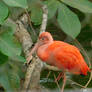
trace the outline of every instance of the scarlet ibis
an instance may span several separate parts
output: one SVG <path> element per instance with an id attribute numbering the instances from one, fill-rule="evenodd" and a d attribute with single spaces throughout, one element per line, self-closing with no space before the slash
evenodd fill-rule
<path id="1" fill-rule="evenodd" d="M 63 72 L 66 72 L 67 71 L 71 73 L 79 75 L 79 74 L 86 75 L 87 75 L 87 72 L 90 71 L 90 70 L 83 57 L 80 52 L 78 48 L 74 46 L 69 44 L 62 41 L 54 41 L 53 38 L 49 32 L 44 32 L 40 34 L 39 39 L 39 40 L 34 47 L 30 53 L 28 59 L 27 57 L 27 61 L 30 61 L 30 57 L 34 51 L 36 51 L 38 56 L 42 61 L 54 66 L 59 67 L 57 68 L 62 69 Z M 62 87 L 62 91 L 60 92 L 64 92 L 63 91 L 65 84 L 66 78 L 64 73 L 64 82 Z"/>

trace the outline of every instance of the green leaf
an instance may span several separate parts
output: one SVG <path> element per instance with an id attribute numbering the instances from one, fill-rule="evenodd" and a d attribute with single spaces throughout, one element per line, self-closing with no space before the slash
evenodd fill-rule
<path id="1" fill-rule="evenodd" d="M 4 3 L 0 1 L 0 24 L 3 24 L 8 15 L 8 8 Z"/>
<path id="2" fill-rule="evenodd" d="M 15 89 L 15 90 L 20 87 L 20 79 L 18 75 L 18 74 L 13 71 L 10 72 L 9 70 L 8 77 L 8 78 L 13 89 Z"/>
<path id="3" fill-rule="evenodd" d="M 42 3 L 41 0 L 28 0 L 28 8 L 29 6 L 28 10 L 30 11 L 31 9 L 31 15 L 30 13 L 31 20 L 34 24 L 35 25 L 40 25 L 42 21 L 42 16 L 43 12 L 42 14 L 42 8 L 41 7 Z"/>
<path id="4" fill-rule="evenodd" d="M 3 25 L 2 27 L 5 29 L 7 28 L 5 27 L 11 27 L 12 32 L 11 33 L 12 36 L 16 30 L 16 25 L 11 19 L 7 19 Z"/>
<path id="5" fill-rule="evenodd" d="M 52 18 L 55 14 L 57 10 L 58 6 L 58 1 L 56 0 L 49 0 L 45 2 L 47 4 L 48 10 L 48 19 Z"/>
<path id="6" fill-rule="evenodd" d="M 70 8 L 68 8 L 63 4 L 62 3 L 59 5 L 58 14 L 57 20 L 61 28 L 61 30 L 62 28 L 65 33 L 73 38 L 75 38 L 80 32 L 81 27 L 80 22 L 76 14 L 75 14 L 70 10 L 68 9 Z"/>
<path id="7" fill-rule="evenodd" d="M 31 21 L 36 25 L 40 25 L 42 21 L 42 9 L 39 7 L 34 5 L 34 6 L 31 10 Z"/>
<path id="8" fill-rule="evenodd" d="M 8 60 L 8 56 L 4 55 L 1 51 L 0 53 L 0 65 L 1 65 L 7 62 Z"/>
<path id="9" fill-rule="evenodd" d="M 3 73 L 1 74 L 0 75 L 0 83 L 4 88 L 6 92 L 13 92 L 13 91 L 10 84 L 7 74 Z"/>
<path id="10" fill-rule="evenodd" d="M 14 60 L 24 63 L 26 62 L 26 59 L 22 56 L 15 56 L 10 59 Z"/>
<path id="11" fill-rule="evenodd" d="M 2 69 L 2 72 L 0 72 L 0 83 L 3 87 L 5 90 L 5 92 L 12 92 L 17 91 L 17 90 L 20 86 L 20 78 L 18 74 L 13 70 L 9 69 L 10 68 L 6 66 L 6 67 Z"/>
<path id="12" fill-rule="evenodd" d="M 33 6 L 38 6 L 39 7 L 42 3 L 42 1 L 40 0 L 27 0 L 28 4 L 28 10 L 32 9 L 33 8 L 35 7 Z"/>
<path id="13" fill-rule="evenodd" d="M 0 34 L 0 51 L 6 55 L 12 57 L 16 56 L 21 54 L 21 47 L 19 43 L 14 40 L 13 34 L 10 33 L 12 33 L 12 29 L 9 27 L 3 30 L 6 30 Z"/>
<path id="14" fill-rule="evenodd" d="M 27 4 L 27 0 L 3 0 L 6 4 L 12 7 L 19 7 L 24 8 L 28 8 Z"/>
<path id="15" fill-rule="evenodd" d="M 61 1 L 70 6 L 78 9 L 83 12 L 88 13 L 92 13 L 92 3 L 87 0 L 61 0 Z"/>

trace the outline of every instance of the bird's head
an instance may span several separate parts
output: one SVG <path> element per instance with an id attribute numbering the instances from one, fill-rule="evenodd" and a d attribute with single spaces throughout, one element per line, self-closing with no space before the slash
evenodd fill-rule
<path id="1" fill-rule="evenodd" d="M 38 44 L 40 45 L 38 46 L 45 44 L 52 43 L 53 41 L 53 39 L 50 33 L 48 32 L 44 32 L 40 34 Z"/>

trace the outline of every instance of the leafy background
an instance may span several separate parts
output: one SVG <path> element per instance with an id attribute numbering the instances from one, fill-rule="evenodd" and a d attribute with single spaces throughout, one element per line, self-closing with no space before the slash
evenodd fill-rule
<path id="1" fill-rule="evenodd" d="M 0 0 L 0 90 L 4 90 L 7 92 L 13 92 L 15 89 L 16 91 L 20 88 L 21 84 L 21 81 L 24 77 L 25 73 L 23 71 L 23 65 L 26 60 L 25 59 L 23 56 L 21 45 L 17 40 L 14 35 L 15 29 L 16 29 L 16 25 L 12 24 L 11 22 L 7 20 L 9 18 L 15 21 L 19 18 L 19 16 L 25 12 L 25 10 L 29 11 L 30 18 L 32 22 L 33 26 L 36 30 L 37 34 L 39 33 L 39 29 L 42 21 L 42 10 L 40 6 L 42 4 L 46 4 L 48 8 L 48 18 L 47 31 L 51 32 L 55 40 L 64 40 L 70 43 L 74 44 L 73 39 L 78 39 L 78 40 L 86 51 L 88 55 L 90 58 L 91 64 L 92 62 L 92 4 L 91 0 L 40 0 Z M 57 86 L 54 82 L 53 72 L 51 72 L 51 74 L 47 80 L 46 76 L 49 71 L 43 71 L 41 75 L 40 83 L 44 86 L 51 89 L 56 88 L 57 88 Z M 88 80 L 90 74 L 87 75 L 89 76 L 80 76 L 68 75 L 71 79 L 81 84 L 81 85 L 85 85 L 85 84 Z M 72 83 L 68 82 L 67 83 L 66 88 L 79 88 L 76 85 L 72 87 Z M 92 82 L 91 82 L 88 87 L 91 88 L 92 86 Z M 59 82 L 60 86 L 62 83 L 62 78 Z M 35 42 L 36 41 L 33 35 L 33 42 Z M 54 72 L 56 76 L 57 74 L 58 76 L 58 72 Z M 29 30 L 30 33 L 32 33 L 32 30 Z"/>

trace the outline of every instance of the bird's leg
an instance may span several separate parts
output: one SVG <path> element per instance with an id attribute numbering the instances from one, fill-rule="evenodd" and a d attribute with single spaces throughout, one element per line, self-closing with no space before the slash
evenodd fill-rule
<path id="1" fill-rule="evenodd" d="M 62 72 L 60 72 L 58 76 L 55 80 L 55 82 L 58 81 L 64 76 Z"/>
<path id="2" fill-rule="evenodd" d="M 53 71 L 54 78 L 56 81 L 55 81 L 57 85 L 57 86 L 59 89 L 60 91 L 60 87 L 57 80 L 56 79 L 56 77 Z"/>
<path id="3" fill-rule="evenodd" d="M 48 82 L 48 79 L 51 73 L 51 71 L 49 71 L 46 77 L 47 79 Z"/>
<path id="4" fill-rule="evenodd" d="M 50 76 L 51 72 L 52 71 L 49 71 L 46 77 L 47 78 Z"/>
<path id="5" fill-rule="evenodd" d="M 63 86 L 62 84 L 61 92 L 64 92 L 64 88 L 66 83 L 66 76 L 64 72 L 63 81 Z"/>

